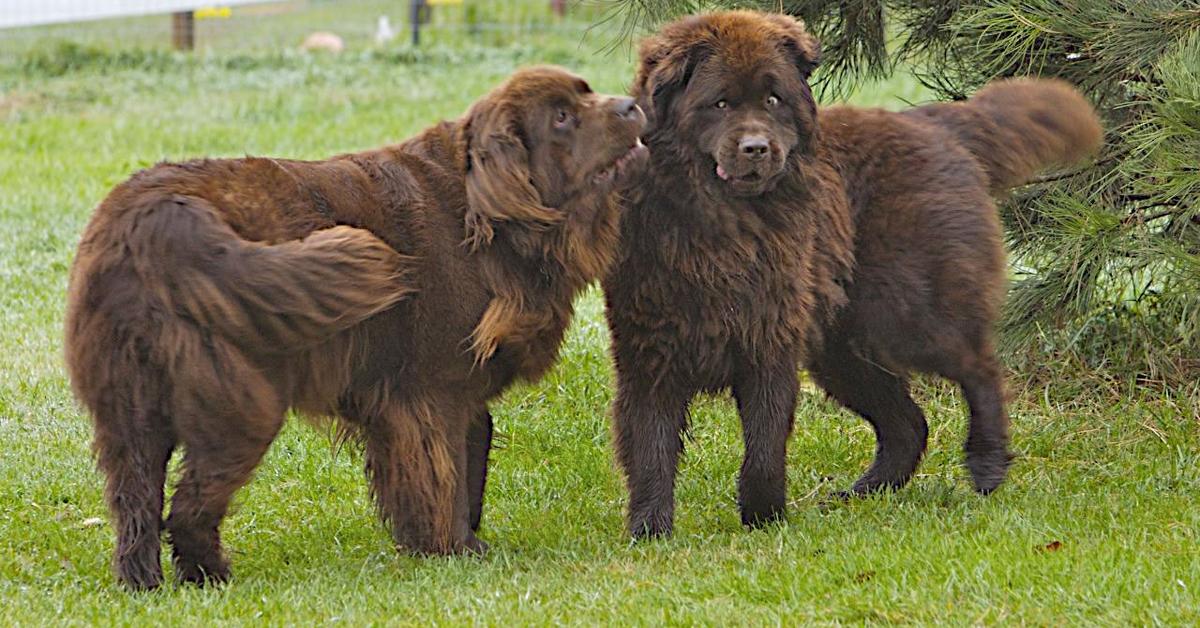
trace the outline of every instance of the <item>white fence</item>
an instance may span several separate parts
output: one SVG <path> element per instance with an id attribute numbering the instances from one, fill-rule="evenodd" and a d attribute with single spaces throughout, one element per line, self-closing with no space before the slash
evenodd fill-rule
<path id="1" fill-rule="evenodd" d="M 74 22 L 125 16 L 164 14 L 194 10 L 216 5 L 221 7 L 267 2 L 272 0 L 0 0 L 0 29 L 5 28 L 55 23 Z"/>

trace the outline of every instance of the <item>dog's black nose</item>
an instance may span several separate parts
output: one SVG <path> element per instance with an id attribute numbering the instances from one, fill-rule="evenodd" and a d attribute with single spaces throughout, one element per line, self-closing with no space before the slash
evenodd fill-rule
<path id="1" fill-rule="evenodd" d="M 739 149 L 744 156 L 754 160 L 758 160 L 767 156 L 769 149 L 769 143 L 766 138 L 759 136 L 748 136 L 742 138 L 739 144 Z"/>
<path id="2" fill-rule="evenodd" d="M 631 118 L 636 117 L 638 108 L 636 102 L 633 98 L 625 97 L 614 99 L 613 106 L 614 112 L 619 116 L 623 118 Z"/>

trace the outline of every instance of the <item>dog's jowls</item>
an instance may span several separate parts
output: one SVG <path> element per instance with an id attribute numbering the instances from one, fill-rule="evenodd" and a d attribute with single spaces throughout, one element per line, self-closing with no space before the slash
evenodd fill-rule
<path id="1" fill-rule="evenodd" d="M 615 442 L 630 493 L 628 525 L 635 536 L 667 534 L 673 529 L 673 483 L 690 399 L 699 391 L 731 388 L 741 416 L 746 451 L 738 486 L 742 521 L 750 526 L 782 516 L 785 502 L 785 454 L 797 392 L 796 365 L 802 362 L 831 397 L 868 419 L 878 436 L 875 462 L 851 489 L 856 493 L 901 486 L 911 478 L 926 446 L 925 416 L 909 395 L 909 373 L 931 372 L 960 383 L 972 413 L 965 451 L 976 489 L 988 493 L 1002 482 L 1009 464 L 1007 419 L 1003 405 L 1001 372 L 992 347 L 992 329 L 1006 286 L 1000 226 L 992 198 L 1047 166 L 1071 164 L 1096 150 L 1101 133 L 1094 111 L 1076 91 L 1057 81 L 1010 81 L 991 85 L 967 103 L 934 105 L 900 113 L 844 107 L 817 109 L 806 80 L 820 57 L 817 43 L 798 22 L 785 16 L 731 11 L 684 18 L 643 42 L 633 94 L 647 114 L 651 166 L 622 225 L 621 253 L 604 283 L 618 385 L 614 406 Z"/>
<path id="2" fill-rule="evenodd" d="M 153 588 L 162 580 L 159 559 L 166 464 L 176 446 L 183 449 L 182 471 L 165 524 L 178 579 L 194 583 L 229 577 L 217 530 L 234 492 L 246 482 L 279 430 L 289 407 L 313 417 L 336 417 L 343 432 L 361 441 L 377 509 L 401 547 L 424 554 L 482 550 L 476 536 L 492 426 L 486 403 L 515 378 L 536 378 L 550 366 L 572 313 L 572 297 L 608 267 L 618 235 L 618 193 L 631 172 L 643 165 L 645 149 L 637 139 L 645 118 L 631 99 L 595 95 L 583 80 L 556 68 L 537 68 L 519 72 L 455 121 L 440 124 L 401 145 L 314 162 L 254 158 L 163 164 L 137 174 L 111 192 L 86 228 L 71 274 L 66 330 L 66 355 L 74 390 L 95 419 L 94 447 L 117 534 L 115 568 L 121 581 L 134 588 Z"/>

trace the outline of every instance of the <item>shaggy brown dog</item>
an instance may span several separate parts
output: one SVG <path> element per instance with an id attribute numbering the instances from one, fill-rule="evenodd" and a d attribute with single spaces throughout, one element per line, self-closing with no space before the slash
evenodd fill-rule
<path id="1" fill-rule="evenodd" d="M 516 378 L 536 379 L 551 366 L 572 312 L 572 298 L 609 266 L 617 242 L 620 186 L 646 161 L 638 136 L 646 119 L 631 98 L 595 95 L 583 80 L 558 68 L 535 68 L 519 72 L 455 121 L 443 123 L 400 145 L 316 162 L 247 158 L 158 165 L 119 185 L 98 208 L 82 239 L 71 275 L 65 351 L 75 392 L 93 413 L 97 462 L 107 476 L 107 498 L 118 531 L 114 565 L 121 582 L 139 589 L 160 584 L 159 543 L 166 465 L 176 445 L 184 447 L 183 469 L 166 523 L 178 579 L 194 582 L 225 580 L 230 569 L 220 547 L 218 529 L 234 491 L 246 483 L 292 407 L 310 416 L 337 416 L 348 433 L 362 440 L 374 498 L 397 543 L 416 553 L 450 553 L 483 549 L 475 536 L 492 426 L 485 404 Z"/>
<path id="2" fill-rule="evenodd" d="M 818 45 L 798 21 L 778 15 L 730 12 L 691 17 L 671 24 L 642 44 L 633 94 L 650 118 L 645 139 L 651 150 L 651 167 L 640 196 L 622 222 L 621 254 L 604 284 L 618 384 L 614 410 L 616 448 L 631 495 L 627 522 L 634 536 L 668 534 L 672 529 L 674 480 L 691 398 L 698 392 L 731 388 L 741 416 L 746 450 L 738 487 L 742 521 L 750 526 L 782 516 L 785 500 L 785 453 L 797 392 L 796 363 L 803 361 L 827 393 L 871 422 L 879 442 L 873 466 L 852 486 L 855 494 L 906 484 L 926 447 L 925 417 L 908 394 L 909 372 L 937 373 L 960 384 L 972 411 L 966 457 L 977 491 L 988 493 L 1002 482 L 1009 462 L 1007 420 L 1002 401 L 1001 372 L 993 351 L 992 330 L 1006 285 L 1001 232 L 992 196 L 1022 182 L 1043 166 L 1074 162 L 1095 150 L 1102 136 L 1093 109 L 1072 88 L 1054 81 L 1010 81 L 989 86 L 968 103 L 932 105 L 903 113 L 837 107 L 818 111 L 806 80 L 818 61 Z"/>

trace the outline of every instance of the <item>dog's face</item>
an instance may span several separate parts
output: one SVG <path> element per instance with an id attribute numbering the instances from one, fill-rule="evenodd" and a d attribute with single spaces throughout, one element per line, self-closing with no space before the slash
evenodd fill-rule
<path id="1" fill-rule="evenodd" d="M 579 77 L 556 67 L 536 67 L 518 71 L 509 80 L 471 108 L 466 121 L 468 163 L 467 182 L 468 197 L 475 223 L 469 226 L 471 238 L 489 240 L 492 235 L 491 221 L 520 220 L 555 223 L 571 212 L 593 209 L 596 199 L 617 190 L 644 166 L 648 152 L 639 139 L 647 119 L 632 98 L 597 94 Z"/>
<path id="2" fill-rule="evenodd" d="M 799 22 L 785 16 L 738 11 L 691 17 L 671 24 L 643 43 L 634 94 L 651 115 L 651 135 L 673 145 L 683 159 L 690 161 L 694 170 L 706 173 L 706 183 L 720 194 L 744 197 L 758 196 L 772 190 L 788 167 L 789 157 L 807 151 L 816 126 L 816 105 L 806 80 L 818 61 L 818 45 Z"/>

